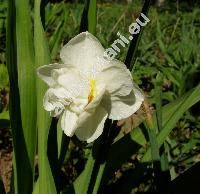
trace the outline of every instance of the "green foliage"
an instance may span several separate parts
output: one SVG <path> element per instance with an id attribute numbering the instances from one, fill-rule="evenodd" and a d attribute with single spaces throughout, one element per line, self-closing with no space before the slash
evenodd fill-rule
<path id="1" fill-rule="evenodd" d="M 13 161 L 14 165 L 14 192 L 17 193 L 23 194 L 32 192 L 33 185 L 34 168 L 34 164 L 36 144 L 36 110 L 35 97 L 32 93 L 35 91 L 34 76 L 33 77 L 34 69 L 33 46 L 31 38 L 31 28 L 29 6 L 28 1 L 19 1 L 15 2 L 13 1 L 9 1 L 8 8 L 7 26 L 6 45 L 6 54 L 8 71 L 9 75 L 10 85 L 10 115 L 14 149 L 14 157 Z M 23 12 L 19 11 L 22 9 L 26 10 Z"/>
<path id="2" fill-rule="evenodd" d="M 34 193 L 41 193 L 56 194 L 56 188 L 52 172 L 48 158 L 47 152 L 48 138 L 50 126 L 50 121 L 51 123 L 50 115 L 43 108 L 43 97 L 47 89 L 47 86 L 38 77 L 36 81 L 37 91 L 37 117 L 38 139 L 38 146 L 39 168 L 39 175 L 38 182 L 35 189 Z M 34 9 L 34 37 L 35 59 L 35 68 L 36 68 L 45 64 L 49 64 L 51 61 L 50 56 L 50 52 L 48 46 L 47 40 L 45 38 L 44 31 L 40 15 L 40 11 L 41 1 L 39 0 L 35 0 Z M 37 186 L 38 183 L 39 186 Z"/>

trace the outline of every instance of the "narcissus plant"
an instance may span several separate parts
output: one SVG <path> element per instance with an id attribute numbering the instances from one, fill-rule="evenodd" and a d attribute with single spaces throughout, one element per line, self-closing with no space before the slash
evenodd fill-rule
<path id="1" fill-rule="evenodd" d="M 142 93 L 133 81 L 132 76 L 130 72 L 123 63 L 117 60 L 110 60 L 105 55 L 105 50 L 101 44 L 93 35 L 88 32 L 83 32 L 72 39 L 61 49 L 60 56 L 63 64 L 52 64 L 43 66 L 37 69 L 39 77 L 47 83 L 49 87 L 44 97 L 44 102 L 43 102 L 45 110 L 51 112 L 51 115 L 61 119 L 61 127 L 64 131 L 66 135 L 71 137 L 75 134 L 80 140 L 86 141 L 89 143 L 98 138 L 103 132 L 105 120 L 108 118 L 114 120 L 119 120 L 127 118 L 139 109 L 144 99 Z"/>

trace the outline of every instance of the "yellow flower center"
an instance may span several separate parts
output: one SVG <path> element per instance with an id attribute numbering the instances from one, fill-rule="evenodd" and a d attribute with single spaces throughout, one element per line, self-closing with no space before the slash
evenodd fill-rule
<path id="1" fill-rule="evenodd" d="M 91 79 L 89 85 L 90 83 L 90 91 L 88 97 L 88 104 L 92 101 L 95 95 L 95 86 L 96 84 L 94 79 Z"/>

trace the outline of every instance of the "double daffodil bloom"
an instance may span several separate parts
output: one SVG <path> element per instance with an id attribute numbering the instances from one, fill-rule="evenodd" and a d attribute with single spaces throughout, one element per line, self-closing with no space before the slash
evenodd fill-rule
<path id="1" fill-rule="evenodd" d="M 89 143 L 95 140 L 102 134 L 105 121 L 108 118 L 114 120 L 120 120 L 128 117 L 137 111 L 140 107 L 144 98 L 138 87 L 134 83 L 130 72 L 123 63 L 117 60 L 109 60 L 104 55 L 104 49 L 98 40 L 93 35 L 88 32 L 84 32 L 71 39 L 62 49 L 60 55 L 63 64 L 52 64 L 43 66 L 37 69 L 39 77 L 49 85 L 49 88 L 45 94 L 43 103 L 45 110 L 51 112 L 51 115 L 57 117 L 59 116 L 61 120 L 61 127 L 64 131 L 66 135 L 71 137 L 75 134 L 80 140 L 86 141 Z"/>

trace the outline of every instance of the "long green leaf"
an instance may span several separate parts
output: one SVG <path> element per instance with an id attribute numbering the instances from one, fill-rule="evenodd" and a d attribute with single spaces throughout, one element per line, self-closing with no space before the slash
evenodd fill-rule
<path id="1" fill-rule="evenodd" d="M 97 7 L 97 3 L 96 0 L 90 0 L 89 4 L 88 17 L 88 31 L 93 34 L 97 33 L 96 32 L 97 16 L 97 9 L 96 11 Z"/>
<path id="2" fill-rule="evenodd" d="M 109 128 L 111 124 L 111 120 L 107 120 L 105 125 L 106 127 L 102 134 L 94 143 L 88 159 L 85 168 L 78 178 L 76 180 L 73 185 L 74 186 L 75 194 L 79 194 L 80 193 L 85 194 L 96 193 L 98 190 L 100 184 L 104 169 L 105 165 L 105 156 L 107 155 L 108 145 L 107 137 L 109 132 Z"/>
<path id="3" fill-rule="evenodd" d="M 62 36 L 64 31 L 64 23 L 66 22 L 62 21 L 61 21 L 55 31 L 53 35 L 52 34 L 52 39 L 50 41 L 50 45 L 51 55 L 52 59 L 56 58 L 60 45 Z"/>
<path id="4" fill-rule="evenodd" d="M 126 63 L 127 68 L 132 69 L 137 57 L 136 54 L 139 44 L 142 34 L 143 30 L 143 27 L 140 32 L 137 34 L 133 36 L 133 40 L 131 41 L 127 54 L 125 61 L 125 65 Z M 151 0 L 145 0 L 144 4 L 142 8 L 141 13 L 143 13 L 143 14 L 147 15 L 150 7 L 150 4 Z M 142 17 L 138 18 L 141 19 L 141 18 Z"/>
<path id="5" fill-rule="evenodd" d="M 35 125 L 36 117 L 35 107 L 34 84 L 33 68 L 34 62 L 33 51 L 31 28 L 30 12 L 29 8 L 28 1 L 18 0 L 19 1 L 10 0 L 8 3 L 7 32 L 6 35 L 6 61 L 8 69 L 10 85 L 10 92 L 9 109 L 12 132 L 14 151 L 13 163 L 14 169 L 14 188 L 12 188 L 15 194 L 26 194 L 32 192 L 33 182 L 34 157 L 35 151 L 36 129 Z M 19 95 L 18 83 L 19 84 L 20 91 Z M 20 10 L 24 10 L 23 12 Z"/>
<path id="6" fill-rule="evenodd" d="M 85 4 L 82 16 L 80 28 L 80 32 L 87 31 L 88 31 L 93 34 L 96 34 L 97 15 L 97 5 L 96 0 L 85 0 Z"/>
<path id="7" fill-rule="evenodd" d="M 160 73 L 160 71 L 157 75 L 156 79 L 155 94 L 156 110 L 156 114 L 157 126 L 159 133 L 162 129 L 162 119 L 163 121 L 162 114 L 162 91 L 163 79 Z M 166 171 L 169 170 L 168 161 L 166 153 L 166 147 L 167 149 L 165 142 L 164 143 L 160 149 L 160 157 L 161 169 L 162 171 Z M 166 180 L 165 182 L 167 182 Z"/>
<path id="8" fill-rule="evenodd" d="M 55 194 L 57 193 L 56 188 L 54 181 L 47 154 L 47 144 L 50 125 L 51 119 L 50 120 L 50 116 L 43 108 L 43 100 L 44 94 L 47 89 L 47 87 L 38 77 L 36 81 L 37 89 L 37 116 L 38 138 L 38 145 L 39 167 L 39 184 L 38 182 L 39 187 L 38 192 L 39 190 L 39 194 L 43 193 L 46 194 Z M 50 63 L 50 54 L 47 42 L 44 36 L 44 32 L 41 20 L 40 13 L 40 8 L 41 0 L 35 0 L 34 26 L 34 35 L 35 57 L 35 61 L 36 67 Z M 36 74 L 36 70 L 34 73 Z"/>
<path id="9" fill-rule="evenodd" d="M 76 180 L 73 185 L 74 185 L 75 193 L 76 194 L 87 194 L 88 189 L 92 174 L 93 166 L 94 168 L 95 161 L 92 155 L 92 150 L 91 152 L 88 159 L 85 167 L 83 172 L 81 174 Z"/>
<path id="10" fill-rule="evenodd" d="M 16 27 L 17 57 L 18 75 L 18 79 L 20 95 L 20 103 L 22 119 L 22 125 L 26 144 L 31 166 L 33 169 L 35 151 L 36 143 L 36 96 L 34 95 L 35 89 L 35 76 L 34 55 L 34 51 L 33 38 L 30 12 L 29 1 L 25 0 L 15 0 L 16 14 Z"/>
<path id="11" fill-rule="evenodd" d="M 97 175 L 96 180 L 92 194 L 97 194 L 99 190 L 99 188 L 101 184 L 104 171 L 106 164 L 106 162 L 104 162 L 104 163 L 100 165 L 99 170 Z"/>

